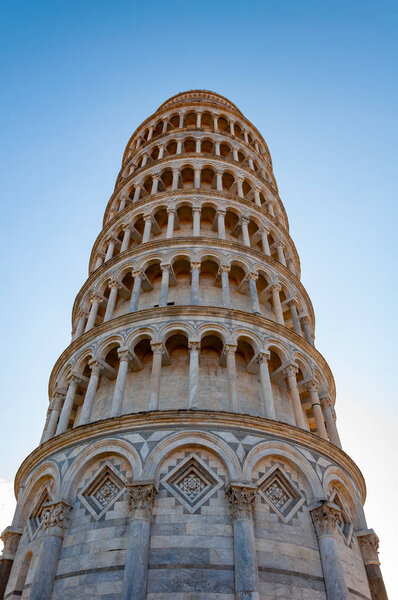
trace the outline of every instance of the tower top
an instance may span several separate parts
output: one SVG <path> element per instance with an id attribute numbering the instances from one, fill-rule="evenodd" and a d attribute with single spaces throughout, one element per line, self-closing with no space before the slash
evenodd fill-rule
<path id="1" fill-rule="evenodd" d="M 197 102 L 208 102 L 221 106 L 231 108 L 242 114 L 238 107 L 225 97 L 215 92 L 208 90 L 190 90 L 176 94 L 159 106 L 158 110 L 177 104 Z"/>

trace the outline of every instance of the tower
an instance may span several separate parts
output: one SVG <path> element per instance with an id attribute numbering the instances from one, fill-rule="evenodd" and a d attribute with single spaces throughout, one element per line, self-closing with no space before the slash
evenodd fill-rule
<path id="1" fill-rule="evenodd" d="M 1 534 L 5 545 L 0 567 L 4 599 L 57 600 L 92 598 L 111 600 L 266 600 L 273 598 L 305 598 L 310 600 L 386 599 L 378 558 L 376 533 L 367 528 L 363 507 L 366 486 L 358 467 L 342 450 L 335 420 L 335 384 L 329 366 L 314 345 L 314 311 L 300 277 L 300 264 L 272 170 L 271 156 L 261 135 L 232 102 L 216 93 L 196 89 L 170 98 L 135 131 L 128 144 L 112 196 L 105 210 L 103 228 L 93 246 L 87 280 L 77 295 L 72 314 L 72 341 L 58 359 L 49 379 L 49 410 L 40 444 L 22 463 L 15 480 L 17 507 L 13 523 Z"/>

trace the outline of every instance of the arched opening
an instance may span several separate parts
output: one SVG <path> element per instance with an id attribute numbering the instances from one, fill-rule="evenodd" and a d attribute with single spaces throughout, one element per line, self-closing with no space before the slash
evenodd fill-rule
<path id="1" fill-rule="evenodd" d="M 222 183 L 223 191 L 227 192 L 232 193 L 234 192 L 235 184 L 235 179 L 232 173 L 226 172 L 224 172 L 222 176 Z"/>
<path id="2" fill-rule="evenodd" d="M 204 139 L 201 144 L 201 152 L 205 154 L 211 155 L 214 154 L 214 147 L 213 142 L 209 139 Z"/>
<path id="3" fill-rule="evenodd" d="M 199 366 L 199 380 L 198 403 L 201 409 L 216 410 L 228 410 L 228 379 L 226 366 L 221 366 L 224 343 L 219 334 L 213 333 L 208 333 L 202 338 L 201 342 Z"/>
<path id="4" fill-rule="evenodd" d="M 179 228 L 177 228 L 175 223 L 174 237 L 179 236 L 192 236 L 193 226 L 193 220 L 192 205 L 180 205 L 177 210 L 177 221 Z"/>
<path id="5" fill-rule="evenodd" d="M 175 155 L 177 151 L 177 143 L 174 139 L 167 144 L 166 149 L 167 154 L 171 156 L 171 155 Z"/>
<path id="6" fill-rule="evenodd" d="M 188 341 L 186 334 L 183 332 L 176 332 L 167 339 L 165 346 L 166 350 L 166 364 L 163 363 L 160 381 L 159 410 L 182 408 L 186 407 L 189 394 L 189 364 Z"/>
<path id="7" fill-rule="evenodd" d="M 145 270 L 145 276 L 144 281 L 145 285 L 142 286 L 142 291 L 140 297 L 139 310 L 155 307 L 159 305 L 159 299 L 162 276 L 162 272 L 160 266 L 160 261 L 156 260 L 149 265 Z"/>
<path id="8" fill-rule="evenodd" d="M 201 215 L 201 235 L 208 237 L 217 237 L 217 233 L 215 230 L 214 225 L 216 217 L 216 212 L 214 207 L 204 205 L 206 206 L 202 206 Z"/>
<path id="9" fill-rule="evenodd" d="M 257 366 L 253 363 L 255 355 L 255 351 L 251 342 L 243 337 L 238 338 L 237 348 L 235 356 L 236 364 L 237 381 L 238 403 L 241 412 L 252 414 L 262 414 L 262 406 L 260 380 Z"/>
<path id="10" fill-rule="evenodd" d="M 224 116 L 220 116 L 218 120 L 218 127 L 219 131 L 223 132 L 228 131 L 229 133 L 229 123 L 225 117 Z"/>
<path id="11" fill-rule="evenodd" d="M 190 295 L 191 297 L 190 288 L 191 277 L 190 268 L 190 261 L 185 257 L 175 257 L 172 264 L 175 281 L 175 286 L 170 285 L 168 298 L 169 302 L 173 302 L 177 305 L 190 305 Z"/>
<path id="12" fill-rule="evenodd" d="M 184 140 L 183 149 L 185 154 L 190 153 L 195 153 L 196 151 L 196 140 L 192 138 L 187 138 L 189 139 Z"/>
<path id="13" fill-rule="evenodd" d="M 179 126 L 180 118 L 178 114 L 174 114 L 176 115 L 171 116 L 169 120 L 170 126 L 171 124 L 171 129 L 174 128 L 179 128 Z"/>
<path id="14" fill-rule="evenodd" d="M 219 269 L 219 265 L 212 259 L 206 259 L 202 260 L 200 274 L 200 305 L 217 306 L 222 306 L 222 294 L 220 288 L 215 286 Z"/>
<path id="15" fill-rule="evenodd" d="M 215 173 L 213 168 L 208 167 L 206 167 L 202 169 L 201 174 L 201 188 L 210 189 L 216 189 Z"/>
<path id="16" fill-rule="evenodd" d="M 230 145 L 224 142 L 223 141 L 220 145 L 220 155 L 224 158 L 230 158 L 232 155 L 232 151 Z"/>
<path id="17" fill-rule="evenodd" d="M 246 273 L 242 265 L 232 262 L 229 277 L 230 298 L 231 308 L 252 312 L 251 301 L 248 286 L 246 279 Z"/>
<path id="18" fill-rule="evenodd" d="M 239 138 L 239 139 L 243 140 L 244 138 L 243 132 L 239 124 L 237 123 L 235 123 L 234 129 L 235 133 L 235 137 Z"/>
<path id="19" fill-rule="evenodd" d="M 146 411 L 149 403 L 149 388 L 148 383 L 151 378 L 153 354 L 150 344 L 150 336 L 146 336 L 135 343 L 133 350 L 134 359 L 131 363 L 131 367 L 128 372 L 126 382 L 126 389 L 123 403 L 122 414 Z"/>
<path id="20" fill-rule="evenodd" d="M 195 112 L 190 112 L 186 114 L 184 120 L 184 127 L 187 128 L 196 128 L 197 118 L 197 116 Z"/>
<path id="21" fill-rule="evenodd" d="M 183 189 L 190 189 L 194 187 L 194 171 L 192 167 L 184 167 L 181 171 L 180 177 L 181 179 L 181 184 Z"/>
<path id="22" fill-rule="evenodd" d="M 111 343 L 104 353 L 103 363 L 104 367 L 101 372 L 96 391 L 95 398 L 92 408 L 90 418 L 90 422 L 98 421 L 108 418 L 110 413 L 111 400 L 113 397 L 115 381 L 117 376 L 120 360 L 117 352 L 120 347 L 120 343 L 117 341 Z"/>
<path id="23" fill-rule="evenodd" d="M 204 129 L 212 129 L 213 127 L 213 116 L 210 114 L 212 113 L 204 112 L 202 115 L 201 123 L 201 127 Z"/>

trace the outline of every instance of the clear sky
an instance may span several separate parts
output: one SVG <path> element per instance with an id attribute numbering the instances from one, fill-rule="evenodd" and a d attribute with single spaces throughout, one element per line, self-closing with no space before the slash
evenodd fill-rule
<path id="1" fill-rule="evenodd" d="M 228 96 L 261 131 L 270 148 L 279 189 L 289 217 L 291 232 L 302 261 L 302 280 L 312 298 L 317 319 L 316 345 L 330 363 L 336 379 L 338 424 L 344 448 L 355 459 L 365 475 L 368 487 L 367 522 L 380 535 L 382 565 L 391 600 L 398 595 L 396 572 L 397 434 L 397 328 L 398 314 L 396 233 L 397 223 L 397 2 L 245 1 L 71 1 L 2 1 L 0 18 L 1 120 L 0 160 L 2 211 L 0 244 L 2 291 L 1 319 L 0 528 L 10 523 L 12 510 L 11 482 L 21 461 L 39 442 L 47 405 L 47 383 L 52 366 L 69 341 L 71 308 L 76 294 L 86 278 L 90 249 L 100 230 L 104 208 L 112 192 L 126 142 L 136 127 L 170 95 L 188 89 L 207 88 Z"/>

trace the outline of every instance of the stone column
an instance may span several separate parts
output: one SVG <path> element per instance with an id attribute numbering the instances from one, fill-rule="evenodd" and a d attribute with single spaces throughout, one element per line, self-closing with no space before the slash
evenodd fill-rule
<path id="1" fill-rule="evenodd" d="M 234 161 L 239 162 L 238 152 L 238 148 L 237 147 L 233 147 L 233 157 Z"/>
<path id="2" fill-rule="evenodd" d="M 123 211 L 126 205 L 128 198 L 128 196 L 126 192 L 122 192 L 120 196 L 120 202 L 118 212 L 119 212 Z"/>
<path id="3" fill-rule="evenodd" d="M 201 169 L 199 168 L 195 168 L 194 173 L 194 188 L 199 189 L 201 185 Z"/>
<path id="4" fill-rule="evenodd" d="M 216 185 L 217 191 L 223 191 L 223 187 L 222 178 L 223 172 L 221 171 L 217 171 L 216 174 Z"/>
<path id="5" fill-rule="evenodd" d="M 180 129 L 183 128 L 184 124 L 184 119 L 185 113 L 179 113 L 179 127 Z"/>
<path id="6" fill-rule="evenodd" d="M 196 153 L 200 153 L 201 151 L 201 141 L 202 140 L 198 139 L 196 141 L 196 149 L 195 147 Z"/>
<path id="7" fill-rule="evenodd" d="M 305 429 L 304 417 L 302 409 L 300 397 L 297 385 L 296 375 L 298 371 L 298 367 L 294 365 L 289 365 L 284 369 L 284 373 L 287 378 L 289 386 L 295 418 L 296 426 Z"/>
<path id="8" fill-rule="evenodd" d="M 241 224 L 243 241 L 244 245 L 250 247 L 250 238 L 248 230 L 249 217 L 242 216 L 241 219 Z"/>
<path id="9" fill-rule="evenodd" d="M 103 264 L 105 256 L 105 253 L 103 252 L 99 252 L 98 255 L 94 268 L 94 270 L 98 269 Z"/>
<path id="10" fill-rule="evenodd" d="M 147 243 L 150 239 L 151 230 L 152 226 L 152 218 L 149 214 L 144 217 L 144 223 L 145 223 L 143 235 L 142 239 L 142 243 Z"/>
<path id="11" fill-rule="evenodd" d="M 150 195 L 154 195 L 156 194 L 158 190 L 159 176 L 156 174 L 154 174 L 152 178 L 152 182 L 151 193 Z"/>
<path id="12" fill-rule="evenodd" d="M 199 305 L 199 279 L 200 269 L 201 263 L 197 262 L 193 262 L 191 265 L 191 305 Z"/>
<path id="13" fill-rule="evenodd" d="M 278 257 L 279 262 L 285 266 L 287 266 L 286 263 L 286 261 L 284 253 L 284 249 L 282 243 L 278 242 L 276 245 Z"/>
<path id="14" fill-rule="evenodd" d="M 225 348 L 227 367 L 228 391 L 228 403 L 230 412 L 238 412 L 237 388 L 236 375 L 236 364 L 235 355 L 237 346 L 233 344 L 226 344 Z"/>
<path id="15" fill-rule="evenodd" d="M 72 374 L 69 380 L 69 384 L 66 396 L 63 405 L 61 415 L 59 419 L 56 431 L 56 436 L 66 431 L 68 427 L 70 417 L 74 403 L 77 389 L 79 384 L 81 383 L 81 379 L 76 375 Z"/>
<path id="16" fill-rule="evenodd" d="M 254 188 L 254 194 L 255 202 L 256 206 L 261 207 L 260 190 L 259 188 Z"/>
<path id="17" fill-rule="evenodd" d="M 250 169 L 254 171 L 255 170 L 254 167 L 254 163 L 252 158 L 250 156 L 248 160 Z"/>
<path id="18" fill-rule="evenodd" d="M 267 203 L 267 209 L 269 213 L 272 217 L 275 217 L 275 213 L 273 203 L 271 200 L 268 200 Z"/>
<path id="19" fill-rule="evenodd" d="M 225 230 L 225 217 L 226 211 L 223 209 L 218 209 L 217 211 L 217 215 L 218 235 L 219 239 L 225 239 L 226 235 Z"/>
<path id="20" fill-rule="evenodd" d="M 147 137 L 147 141 L 150 141 L 151 140 L 153 135 L 154 127 L 152 124 L 149 128 Z"/>
<path id="21" fill-rule="evenodd" d="M 189 396 L 187 409 L 191 409 L 198 408 L 198 395 L 199 373 L 199 365 L 200 341 L 188 341 L 189 357 Z"/>
<path id="22" fill-rule="evenodd" d="M 0 599 L 2 600 L 6 588 L 13 563 L 22 534 L 22 530 L 9 526 L 1 534 L 0 538 L 3 542 L 4 546 L 0 560 Z"/>
<path id="23" fill-rule="evenodd" d="M 197 237 L 200 236 L 200 230 L 201 212 L 201 208 L 199 207 L 195 207 L 192 209 L 193 215 L 193 236 Z"/>
<path id="24" fill-rule="evenodd" d="M 258 589 L 258 573 L 253 520 L 257 487 L 252 485 L 241 483 L 232 482 L 227 490 L 226 494 L 229 502 L 232 522 L 233 526 L 234 548 L 235 576 L 235 600 L 260 600 Z"/>
<path id="25" fill-rule="evenodd" d="M 310 382 L 306 386 L 310 396 L 313 413 L 316 425 L 317 434 L 324 439 L 328 441 L 328 437 L 325 426 L 324 419 L 318 393 L 317 387 L 314 382 Z"/>
<path id="26" fill-rule="evenodd" d="M 120 360 L 118 372 L 115 384 L 110 417 L 116 417 L 121 415 L 125 391 L 128 370 L 130 361 L 132 357 L 131 352 L 126 348 L 121 348 L 117 351 Z"/>
<path id="27" fill-rule="evenodd" d="M 110 288 L 110 292 L 105 313 L 103 322 L 106 322 L 112 319 L 113 314 L 116 303 L 118 291 L 122 286 L 117 280 L 114 279 L 109 282 L 108 287 Z"/>
<path id="28" fill-rule="evenodd" d="M 234 121 L 230 121 L 230 132 L 233 137 L 235 135 L 234 128 Z"/>
<path id="29" fill-rule="evenodd" d="M 113 256 L 115 245 L 115 239 L 114 237 L 110 237 L 107 241 L 108 241 L 108 245 L 106 253 L 104 262 L 106 262 L 110 260 Z"/>
<path id="30" fill-rule="evenodd" d="M 87 332 L 92 329 L 95 325 L 98 312 L 99 306 L 104 299 L 99 295 L 94 293 L 90 296 L 91 307 L 87 321 L 86 325 L 85 332 Z"/>
<path id="31" fill-rule="evenodd" d="M 98 359 L 94 359 L 89 362 L 89 366 L 91 369 L 91 373 L 84 400 L 79 420 L 79 425 L 84 425 L 90 422 L 90 418 L 93 404 L 94 402 L 98 384 L 101 372 L 103 369 L 103 365 Z"/>
<path id="32" fill-rule="evenodd" d="M 176 153 L 177 155 L 182 153 L 182 140 L 177 140 L 177 144 Z"/>
<path id="33" fill-rule="evenodd" d="M 215 154 L 218 156 L 220 156 L 220 143 L 219 141 L 215 141 Z"/>
<path id="34" fill-rule="evenodd" d="M 380 563 L 378 553 L 379 541 L 378 537 L 374 531 L 371 528 L 370 530 L 360 531 L 356 532 L 356 535 L 364 563 L 369 585 L 372 600 L 388 600 L 387 594 L 384 583 L 380 567 Z"/>
<path id="35" fill-rule="evenodd" d="M 202 114 L 201 112 L 197 112 L 197 121 L 196 126 L 197 128 L 201 128 L 201 122 Z"/>
<path id="36" fill-rule="evenodd" d="M 217 114 L 213 115 L 213 126 L 215 131 L 218 131 L 218 121 L 219 115 L 215 115 Z"/>
<path id="37" fill-rule="evenodd" d="M 284 325 L 284 320 L 282 308 L 279 294 L 281 290 L 281 286 L 278 284 L 273 284 L 271 287 L 272 294 L 273 304 L 276 320 L 279 324 Z"/>
<path id="38" fill-rule="evenodd" d="M 314 346 L 314 341 L 311 328 L 309 316 L 305 315 L 302 319 L 301 321 L 303 326 L 304 334 L 304 335 L 306 339 L 310 344 Z"/>
<path id="39" fill-rule="evenodd" d="M 136 183 L 135 188 L 133 199 L 133 203 L 138 201 L 140 197 L 141 188 L 141 184 Z"/>
<path id="40" fill-rule="evenodd" d="M 131 235 L 131 227 L 127 225 L 123 228 L 124 234 L 123 239 L 120 251 L 121 253 L 127 250 L 129 246 Z"/>
<path id="41" fill-rule="evenodd" d="M 249 141 L 248 136 L 248 132 L 247 130 L 243 130 L 244 139 L 245 143 L 247 143 L 248 145 Z"/>
<path id="42" fill-rule="evenodd" d="M 271 253 L 270 250 L 268 239 L 268 235 L 269 231 L 267 228 L 263 228 L 262 232 L 261 230 L 261 235 L 263 250 L 266 255 L 270 256 Z"/>
<path id="43" fill-rule="evenodd" d="M 127 487 L 130 498 L 130 512 L 131 516 L 126 553 L 121 600 L 146 600 L 148 563 L 150 539 L 150 531 L 152 514 L 157 492 L 156 486 L 153 482 L 143 481 L 137 481 Z"/>
<path id="44" fill-rule="evenodd" d="M 168 208 L 167 210 L 168 218 L 166 236 L 167 240 L 168 239 L 172 238 L 174 234 L 174 228 L 175 216 L 176 212 L 174 208 Z"/>
<path id="45" fill-rule="evenodd" d="M 163 158 L 164 154 L 164 146 L 163 144 L 159 146 L 159 151 L 157 160 L 161 160 Z"/>
<path id="46" fill-rule="evenodd" d="M 76 329 L 74 333 L 72 341 L 73 341 L 82 335 L 84 331 L 86 322 L 88 315 L 87 311 L 80 309 L 77 315 L 78 320 Z"/>
<path id="47" fill-rule="evenodd" d="M 230 308 L 230 299 L 229 282 L 229 278 L 230 266 L 226 265 L 221 265 L 220 269 L 221 273 L 222 292 L 223 296 L 223 307 L 226 308 Z"/>
<path id="48" fill-rule="evenodd" d="M 66 394 L 58 390 L 51 401 L 50 406 L 51 413 L 50 414 L 50 418 L 47 427 L 44 432 L 40 443 L 44 443 L 46 441 L 50 439 L 54 436 L 56 429 L 61 410 L 66 398 Z"/>
<path id="49" fill-rule="evenodd" d="M 287 266 L 290 271 L 295 275 L 296 275 L 296 271 L 294 263 L 294 260 L 292 256 L 288 256 L 290 257 L 287 257 Z"/>
<path id="50" fill-rule="evenodd" d="M 238 195 L 238 197 L 242 199 L 244 198 L 243 189 L 243 178 L 239 177 L 237 177 L 236 180 Z"/>
<path id="51" fill-rule="evenodd" d="M 47 503 L 43 518 L 44 535 L 33 578 L 29 599 L 32 600 L 51 600 L 54 582 L 62 546 L 63 537 L 69 525 L 71 506 L 62 501 Z"/>
<path id="52" fill-rule="evenodd" d="M 139 299 L 141 290 L 142 280 L 143 275 L 141 270 L 137 270 L 132 273 L 134 280 L 133 288 L 131 296 L 129 308 L 129 312 L 134 312 L 138 310 Z"/>
<path id="53" fill-rule="evenodd" d="M 173 191 L 178 189 L 179 175 L 179 169 L 173 169 L 172 190 Z"/>
<path id="54" fill-rule="evenodd" d="M 162 135 L 163 133 L 164 135 L 167 131 L 167 129 L 168 123 L 167 118 L 166 117 L 163 121 Z"/>
<path id="55" fill-rule="evenodd" d="M 153 354 L 152 371 L 151 376 L 149 398 L 149 410 L 158 410 L 159 402 L 159 397 L 160 381 L 162 361 L 163 349 L 162 342 L 151 342 L 151 347 Z"/>
<path id="56" fill-rule="evenodd" d="M 297 308 L 297 304 L 298 300 L 296 298 L 293 298 L 289 301 L 288 305 L 290 309 L 293 325 L 294 330 L 297 334 L 302 336 L 302 331 L 300 321 L 298 315 Z"/>
<path id="57" fill-rule="evenodd" d="M 350 596 L 348 592 L 340 559 L 338 552 L 337 542 L 335 538 L 335 533 L 340 517 L 341 512 L 337 505 L 326 501 L 322 501 L 310 510 L 311 515 L 317 536 L 322 566 L 327 597 L 328 600 L 349 600 Z"/>
<path id="58" fill-rule="evenodd" d="M 260 373 L 261 389 L 264 413 L 265 416 L 270 419 L 276 419 L 274 400 L 268 365 L 271 355 L 269 351 L 260 350 L 258 357 L 259 367 Z"/>
<path id="59" fill-rule="evenodd" d="M 325 419 L 326 423 L 326 428 L 330 441 L 340 448 L 341 448 L 341 443 L 335 422 L 334 416 L 332 410 L 333 406 L 333 402 L 330 398 L 326 396 L 321 398 L 321 405 Z"/>
<path id="60" fill-rule="evenodd" d="M 259 304 L 257 288 L 256 283 L 258 277 L 257 273 L 248 273 L 248 280 L 251 299 L 253 313 L 261 316 L 261 313 Z"/>
<path id="61" fill-rule="evenodd" d="M 168 298 L 169 279 L 170 273 L 170 264 L 161 264 L 160 267 L 162 271 L 162 276 L 160 292 L 159 307 L 163 307 L 167 306 Z"/>

